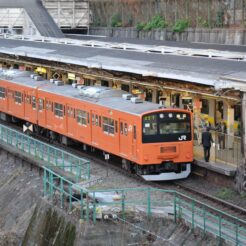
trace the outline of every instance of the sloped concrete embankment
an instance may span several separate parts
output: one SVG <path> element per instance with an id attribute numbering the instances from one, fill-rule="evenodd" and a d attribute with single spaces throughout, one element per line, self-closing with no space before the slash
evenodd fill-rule
<path id="1" fill-rule="evenodd" d="M 42 177 L 36 169 L 31 169 L 29 165 L 16 160 L 1 150 L 0 159 L 0 246 L 28 245 L 37 245 L 42 246 L 57 245 L 61 246 L 82 245 L 90 246 L 101 245 L 177 245 L 216 245 L 216 239 L 209 237 L 204 238 L 200 232 L 191 232 L 189 227 L 183 224 L 175 225 L 169 218 L 153 218 L 149 221 L 139 213 L 134 213 L 128 217 L 128 222 L 123 222 L 116 220 L 99 221 L 95 225 L 91 222 L 87 223 L 77 218 L 78 211 L 71 212 L 52 206 L 50 199 L 42 198 Z"/>

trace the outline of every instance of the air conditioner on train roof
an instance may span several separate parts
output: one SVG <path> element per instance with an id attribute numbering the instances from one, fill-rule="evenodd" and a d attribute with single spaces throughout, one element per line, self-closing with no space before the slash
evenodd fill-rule
<path id="1" fill-rule="evenodd" d="M 124 94 L 123 93 L 122 98 L 126 100 L 130 100 L 132 96 L 131 94 Z"/>
<path id="2" fill-rule="evenodd" d="M 34 75 L 34 80 L 39 81 L 41 81 L 45 79 L 41 76 L 37 75 L 35 77 Z"/>
<path id="3" fill-rule="evenodd" d="M 57 80 L 53 83 L 58 86 L 63 86 L 64 84 L 64 82 L 62 81 Z"/>
<path id="4" fill-rule="evenodd" d="M 135 97 L 133 97 L 130 99 L 132 103 L 143 103 L 143 100 L 141 98 Z"/>

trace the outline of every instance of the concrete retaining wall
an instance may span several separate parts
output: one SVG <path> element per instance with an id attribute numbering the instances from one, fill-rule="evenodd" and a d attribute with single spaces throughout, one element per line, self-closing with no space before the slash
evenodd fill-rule
<path id="1" fill-rule="evenodd" d="M 144 39 L 159 40 L 180 41 L 197 42 L 216 43 L 221 44 L 242 45 L 246 45 L 246 29 L 221 29 L 193 28 L 189 28 L 185 31 L 181 33 L 173 33 L 171 29 L 164 29 L 154 30 L 147 32 L 141 31 L 137 31 L 136 28 L 122 28 L 100 27 L 94 27 L 90 28 L 90 35 L 98 35 L 110 37 L 127 38 L 135 38 Z"/>

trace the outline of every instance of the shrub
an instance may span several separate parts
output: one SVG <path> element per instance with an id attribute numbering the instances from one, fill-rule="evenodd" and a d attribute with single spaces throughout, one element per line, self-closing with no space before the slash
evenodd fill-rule
<path id="1" fill-rule="evenodd" d="M 223 25 L 224 11 L 222 10 L 218 11 L 217 10 L 216 15 L 215 26 L 218 27 L 223 27 Z"/>
<path id="2" fill-rule="evenodd" d="M 175 25 L 173 27 L 173 32 L 182 32 L 187 28 L 189 27 L 189 20 L 185 19 L 181 19 L 181 20 L 176 21 Z"/>
<path id="3" fill-rule="evenodd" d="M 137 23 L 136 27 L 137 31 L 139 31 L 143 30 L 144 26 L 145 28 L 146 23 L 140 22 L 141 23 Z"/>
<path id="4" fill-rule="evenodd" d="M 117 12 L 115 15 L 114 13 L 111 17 L 111 19 L 110 23 L 111 27 L 121 27 L 122 26 L 122 22 L 121 17 Z"/>
<path id="5" fill-rule="evenodd" d="M 156 29 L 163 28 L 167 27 L 167 24 L 165 20 L 162 16 L 158 15 L 154 16 L 148 23 L 147 22 L 143 29 L 145 31 L 149 31 L 153 29 Z"/>
<path id="6" fill-rule="evenodd" d="M 209 27 L 209 25 L 208 21 L 202 18 L 203 17 L 198 17 L 198 24 L 197 22 L 198 26 L 198 27 L 202 27 L 207 28 Z"/>
<path id="7" fill-rule="evenodd" d="M 138 31 L 144 30 L 145 31 L 149 31 L 154 29 L 163 28 L 167 27 L 168 26 L 165 20 L 162 16 L 158 15 L 154 16 L 149 22 L 145 23 L 141 22 L 142 23 L 138 23 L 136 27 Z"/>

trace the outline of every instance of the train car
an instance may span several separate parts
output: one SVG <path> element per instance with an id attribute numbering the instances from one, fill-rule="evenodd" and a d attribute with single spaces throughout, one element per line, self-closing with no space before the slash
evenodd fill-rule
<path id="1" fill-rule="evenodd" d="M 107 87 L 82 87 L 80 90 L 69 85 L 58 86 L 45 80 L 39 81 L 30 78 L 30 74 L 26 72 L 14 71 L 10 77 L 6 77 L 4 72 L 0 79 L 0 108 L 1 112 L 18 118 L 35 125 L 39 132 L 46 132 L 50 136 L 57 135 L 63 143 L 68 139 L 72 139 L 81 142 L 81 148 L 88 146 L 98 149 L 110 154 L 121 157 L 122 161 L 122 167 L 141 176 L 146 180 L 152 181 L 169 180 L 185 178 L 189 175 L 191 162 L 193 161 L 193 133 L 192 113 L 186 110 L 169 108 L 163 108 L 156 104 L 143 101 L 130 95 L 123 91 L 111 89 Z M 13 96 L 8 93 L 14 89 L 14 93 L 21 93 L 23 99 L 17 102 L 13 100 Z M 11 106 L 11 110 L 5 106 L 11 103 L 18 104 L 22 109 L 23 114 L 17 109 L 17 105 Z M 26 95 L 29 95 L 30 100 L 26 100 Z"/>

